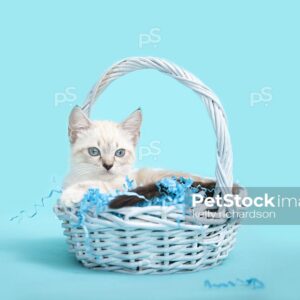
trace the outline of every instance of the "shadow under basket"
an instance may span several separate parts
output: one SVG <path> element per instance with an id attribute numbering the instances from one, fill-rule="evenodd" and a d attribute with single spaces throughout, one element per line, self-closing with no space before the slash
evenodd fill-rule
<path id="1" fill-rule="evenodd" d="M 67 208 L 59 200 L 54 210 L 63 223 L 64 233 L 67 238 L 69 249 L 86 267 L 126 273 L 143 274 L 158 274 L 182 272 L 189 272 L 212 267 L 219 264 L 227 257 L 235 242 L 238 225 L 238 220 L 226 219 L 218 223 L 211 223 L 192 217 L 191 213 L 184 212 L 176 206 L 163 206 L 129 207 L 114 210 L 110 209 L 100 213 L 90 210 L 79 216 L 78 207 Z M 233 184 L 232 167 L 232 152 L 226 117 L 222 106 L 217 96 L 194 75 L 174 64 L 162 59 L 153 57 L 134 57 L 122 60 L 111 67 L 100 79 L 90 92 L 82 110 L 88 115 L 97 98 L 112 81 L 128 73 L 143 69 L 155 69 L 173 78 L 193 90 L 200 98 L 204 104 L 212 121 L 217 140 L 216 163 L 216 190 L 223 195 L 231 193 Z"/>

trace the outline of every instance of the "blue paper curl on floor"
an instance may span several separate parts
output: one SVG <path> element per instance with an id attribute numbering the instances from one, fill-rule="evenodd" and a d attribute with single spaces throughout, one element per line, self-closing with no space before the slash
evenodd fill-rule
<path id="1" fill-rule="evenodd" d="M 256 289 L 262 289 L 266 286 L 265 285 L 262 281 L 257 278 L 253 277 L 243 280 L 243 279 L 230 280 L 225 282 L 213 283 L 209 280 L 205 280 L 204 285 L 206 287 L 211 289 L 212 288 L 230 288 L 242 286 L 244 287 L 248 287 L 255 290 Z"/>

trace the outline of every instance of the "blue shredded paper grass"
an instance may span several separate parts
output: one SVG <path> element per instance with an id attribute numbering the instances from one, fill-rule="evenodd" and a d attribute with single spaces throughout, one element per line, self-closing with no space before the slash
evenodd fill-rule
<path id="1" fill-rule="evenodd" d="M 144 207 L 147 206 L 177 206 L 185 215 L 185 209 L 192 204 L 187 202 L 188 194 L 201 191 L 206 193 L 206 188 L 199 186 L 195 189 L 192 185 L 194 180 L 182 178 L 171 177 L 169 178 L 165 178 L 157 182 L 156 184 L 160 192 L 161 196 L 150 199 L 147 199 L 143 196 L 131 191 L 134 187 L 134 182 L 126 178 L 123 191 L 117 190 L 112 193 L 103 193 L 98 189 L 89 189 L 78 206 L 76 213 L 78 220 L 73 226 L 76 227 L 80 227 L 84 230 L 85 238 L 84 243 L 88 253 L 90 250 L 90 240 L 89 231 L 85 223 L 86 216 L 91 213 L 97 215 L 107 210 L 110 202 L 116 197 L 120 195 L 133 195 L 141 198 L 145 201 L 140 201 L 136 206 Z M 117 212 L 111 212 L 120 218 L 124 217 L 121 213 L 116 211 Z M 95 256 L 95 259 L 101 261 L 102 256 Z M 180 228 L 180 221 L 178 218 L 177 223 Z"/>
<path id="2" fill-rule="evenodd" d="M 144 200 L 135 205 L 140 207 L 151 206 L 183 206 L 187 207 L 191 205 L 187 200 L 191 197 L 186 197 L 192 193 L 199 192 L 199 188 L 205 192 L 205 188 L 198 187 L 196 188 L 192 187 L 193 180 L 191 179 L 171 177 L 169 178 L 165 178 L 157 182 L 156 185 L 161 193 L 161 197 L 155 197 L 151 199 L 147 199 L 143 196 L 131 191 L 134 187 L 134 182 L 127 177 L 126 180 L 123 191 L 117 190 L 112 193 L 103 193 L 98 189 L 89 189 L 80 203 L 77 211 L 77 215 L 79 219 L 79 224 L 83 224 L 86 213 L 92 210 L 94 212 L 98 214 L 107 210 L 110 202 L 116 197 L 120 195 L 133 195 L 139 197 Z"/>

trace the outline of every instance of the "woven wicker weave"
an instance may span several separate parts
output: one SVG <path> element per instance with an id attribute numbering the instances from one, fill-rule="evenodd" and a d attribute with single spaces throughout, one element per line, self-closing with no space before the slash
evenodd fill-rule
<path id="1" fill-rule="evenodd" d="M 66 235 L 69 248 L 86 267 L 127 273 L 142 274 L 156 274 L 194 271 L 214 266 L 222 262 L 228 255 L 234 244 L 238 226 L 236 221 L 228 220 L 224 218 L 216 220 L 210 219 L 196 219 L 192 217 L 190 212 L 185 212 L 177 206 L 161 207 L 162 206 L 131 207 L 97 213 L 93 210 L 87 212 L 84 219 L 84 225 L 78 225 L 77 206 L 67 208 L 59 200 L 54 211 L 63 222 L 64 234 Z M 91 91 L 83 107 L 88 115 L 96 99 L 111 82 L 127 73 L 141 69 L 156 69 L 174 78 L 192 89 L 198 94 L 205 104 L 212 120 L 217 138 L 216 192 L 226 193 L 230 192 L 233 183 L 232 176 L 232 152 L 225 114 L 217 96 L 198 79 L 190 73 L 173 64 L 159 58 L 147 57 L 127 58 L 116 64 L 109 69 Z"/>

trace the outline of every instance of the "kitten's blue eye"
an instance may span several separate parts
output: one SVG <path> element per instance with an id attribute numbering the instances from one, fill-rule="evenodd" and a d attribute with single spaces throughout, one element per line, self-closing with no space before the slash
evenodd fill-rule
<path id="1" fill-rule="evenodd" d="M 125 149 L 118 149 L 117 151 L 116 149 L 115 156 L 119 157 L 123 157 L 125 154 Z"/>
<path id="2" fill-rule="evenodd" d="M 89 150 L 88 151 L 89 155 L 94 156 L 99 156 L 101 155 L 100 150 L 96 147 L 91 147 L 87 149 Z"/>

